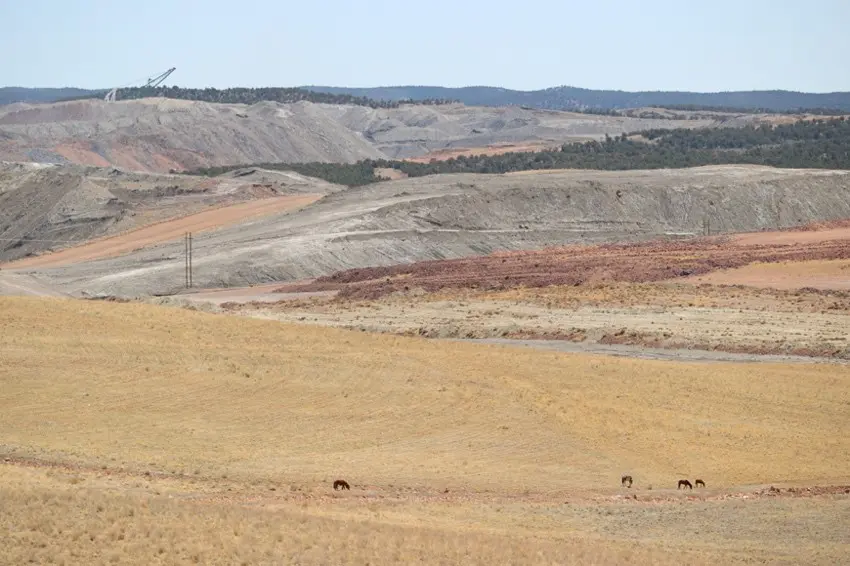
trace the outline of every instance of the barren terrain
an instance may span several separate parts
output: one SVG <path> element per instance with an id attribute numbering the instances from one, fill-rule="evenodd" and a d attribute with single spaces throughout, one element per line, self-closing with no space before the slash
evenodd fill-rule
<path id="1" fill-rule="evenodd" d="M 420 156 L 435 151 L 480 148 L 501 144 L 554 144 L 591 139 L 651 128 L 725 127 L 731 125 L 715 118 L 691 120 L 651 119 L 604 116 L 515 108 L 407 105 L 392 109 L 308 103 L 282 104 L 267 102 L 252 105 L 216 104 L 157 98 L 106 103 L 99 99 L 36 105 L 18 104 L 0 107 L 0 160 L 69 163 L 106 167 L 112 165 L 131 170 L 163 173 L 208 166 L 253 163 L 327 161 L 352 162 L 367 158 L 403 158 Z M 743 119 L 754 123 L 758 118 L 753 116 Z"/>
<path id="2" fill-rule="evenodd" d="M 308 194 L 271 197 L 227 206 L 223 206 L 184 216 L 152 224 L 114 236 L 89 242 L 53 253 L 39 256 L 20 259 L 3 265 L 2 267 L 16 269 L 38 267 L 53 267 L 118 256 L 136 250 L 162 243 L 180 239 L 187 231 L 194 234 L 209 230 L 241 223 L 256 217 L 268 216 L 285 211 L 290 211 L 314 202 L 322 196 Z"/>
<path id="3" fill-rule="evenodd" d="M 95 248 L 113 247 L 123 252 L 180 237 L 183 230 L 202 230 L 305 204 L 324 194 L 340 190 L 339 186 L 290 172 L 273 172 L 254 169 L 239 170 L 220 177 L 212 178 L 181 175 L 133 173 L 112 168 L 42 165 L 19 163 L 0 163 L 0 263 L 121 234 L 121 239 L 96 243 Z M 101 257 L 100 253 L 75 255 L 77 260 Z M 43 265 L 44 259 L 27 260 L 23 265 Z M 177 223 L 162 223 L 179 219 Z"/>
<path id="4" fill-rule="evenodd" d="M 822 289 L 839 289 L 850 290 L 850 261 L 843 259 L 838 260 L 822 260 L 770 263 L 757 263 L 734 269 L 722 270 L 699 276 L 694 279 L 699 282 L 724 285 L 741 285 L 787 289 L 811 288 Z"/>
<path id="5" fill-rule="evenodd" d="M 376 335 L 135 304 L 0 298 L 5 355 L 0 360 L 0 528 L 10 533 L 0 551 L 2 561 L 189 563 L 328 562 L 572 563 L 699 564 L 747 562 L 827 564 L 844 561 L 850 550 L 850 480 L 846 468 L 850 422 L 849 369 L 835 365 L 763 364 L 671 364 Z M 704 478 L 708 487 L 682 493 L 674 487 L 679 478 Z M 347 478 L 353 489 L 335 493 L 329 484 L 336 478 Z M 636 478 L 631 490 L 619 486 L 623 472 Z"/>
<path id="6" fill-rule="evenodd" d="M 560 348 L 567 351 L 598 351 L 643 357 L 645 348 L 652 350 L 650 357 L 689 358 L 684 350 L 701 350 L 701 358 L 728 359 L 731 353 L 755 360 L 765 355 L 850 360 L 850 299 L 846 269 L 850 252 L 850 233 L 846 220 L 795 230 L 634 244 L 568 247 L 531 252 L 500 253 L 485 257 L 428 262 L 384 268 L 355 269 L 306 282 L 279 286 L 280 301 L 275 302 L 267 286 L 253 298 L 246 288 L 229 296 L 205 292 L 184 297 L 193 302 L 212 302 L 230 312 L 267 319 L 328 325 L 363 331 L 467 340 L 514 340 Z"/>
<path id="7" fill-rule="evenodd" d="M 251 298 L 237 295 L 217 302 L 228 312 L 272 320 L 334 326 L 355 330 L 428 337 L 520 343 L 572 351 L 602 352 L 634 357 L 728 359 L 746 361 L 813 358 L 850 361 L 850 297 L 844 292 L 826 293 L 813 290 L 780 291 L 665 283 L 651 284 L 616 283 L 575 287 L 571 285 L 501 291 L 472 291 L 448 290 L 431 294 L 401 293 L 375 300 L 341 300 L 333 295 L 303 296 L 294 294 L 274 304 L 268 295 L 245 304 Z M 199 295 L 194 301 L 211 302 L 215 297 Z M 688 353 L 699 349 L 699 356 Z"/>
<path id="8" fill-rule="evenodd" d="M 198 235 L 195 240 L 194 279 L 197 288 L 236 287 L 316 278 L 351 268 L 387 266 L 386 274 L 429 270 L 428 264 L 404 267 L 412 262 L 476 256 L 507 250 L 530 250 L 554 246 L 658 239 L 674 240 L 701 234 L 707 223 L 712 234 L 771 229 L 850 217 L 850 175 L 843 171 L 814 171 L 745 166 L 722 166 L 679 170 L 610 172 L 590 171 L 562 171 L 544 175 L 446 175 L 396 180 L 332 193 L 305 208 Z M 180 292 L 184 274 L 182 241 L 131 252 L 121 257 L 54 268 L 21 270 L 64 293 L 132 296 Z M 720 243 L 710 240 L 699 244 L 667 244 L 669 252 L 658 257 L 677 259 L 675 264 L 645 265 L 640 245 L 618 255 L 614 252 L 600 265 L 616 272 L 621 258 L 660 277 L 678 276 L 701 263 L 694 255 L 713 254 L 731 267 L 758 260 L 792 259 L 795 252 L 779 249 L 769 253 L 751 246 L 729 255 Z M 560 263 L 571 268 L 559 274 L 570 279 L 572 268 L 589 259 L 584 252 L 560 251 L 524 256 L 464 260 L 444 266 L 488 267 L 483 279 L 493 281 L 489 268 L 505 259 L 505 269 L 497 285 L 513 285 L 536 278 L 554 283 L 548 274 Z M 823 241 L 812 248 L 810 259 L 845 259 L 845 245 Z M 349 287 L 383 285 L 383 271 L 363 271 Z M 442 287 L 453 271 L 427 274 Z M 404 289 L 401 279 L 385 284 L 388 291 Z M 376 272 L 381 279 L 365 282 Z"/>
<path id="9" fill-rule="evenodd" d="M 655 240 L 643 243 L 573 246 L 522 252 L 503 252 L 486 256 L 343 271 L 306 283 L 281 287 L 282 292 L 332 290 L 347 298 L 375 298 L 397 292 L 414 290 L 437 291 L 448 289 L 499 289 L 621 282 L 641 283 L 677 279 L 695 282 L 742 283 L 748 272 L 763 273 L 762 285 L 767 286 L 770 273 L 784 273 L 784 266 L 791 265 L 789 279 L 779 285 L 783 288 L 815 287 L 844 290 L 848 284 L 846 275 L 842 274 L 850 257 L 850 228 L 847 221 L 837 221 L 838 227 L 815 231 L 810 230 L 771 232 L 685 239 L 676 241 Z M 806 270 L 814 262 L 832 277 L 825 277 Z"/>

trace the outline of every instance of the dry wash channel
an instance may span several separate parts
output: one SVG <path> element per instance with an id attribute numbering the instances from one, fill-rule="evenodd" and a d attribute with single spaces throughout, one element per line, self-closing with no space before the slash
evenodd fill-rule
<path id="1" fill-rule="evenodd" d="M 2 561 L 133 561 L 151 563 L 248 561 L 408 563 L 412 561 L 491 562 L 502 556 L 520 563 L 729 563 L 743 558 L 824 564 L 847 556 L 848 497 L 833 490 L 803 498 L 747 496 L 770 484 L 848 485 L 845 456 L 850 448 L 850 369 L 834 366 L 671 364 L 457 344 L 264 321 L 135 304 L 0 298 L 3 352 L 0 362 L 0 447 L 7 462 L 0 464 L 0 528 L 13 530 L 12 544 L 3 544 Z M 699 496 L 675 491 L 679 477 L 703 477 L 710 487 Z M 351 491 L 334 492 L 330 484 L 341 476 L 351 483 Z M 624 472 L 636 479 L 631 490 L 619 486 Z"/>

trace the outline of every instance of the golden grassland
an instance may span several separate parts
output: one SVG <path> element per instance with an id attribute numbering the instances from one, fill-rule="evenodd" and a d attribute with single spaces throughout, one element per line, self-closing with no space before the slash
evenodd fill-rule
<path id="1" fill-rule="evenodd" d="M 538 489 L 617 486 L 621 473 L 629 473 L 650 484 L 669 485 L 681 476 L 706 475 L 715 485 L 827 479 L 846 475 L 846 454 L 850 445 L 850 369 L 836 366 L 726 365 L 688 365 L 453 344 L 205 314 L 145 305 L 3 298 L 0 302 L 0 323 L 4 330 L 0 424 L 6 444 L 86 462 L 110 462 L 136 469 L 158 468 L 189 473 L 196 471 L 322 482 L 340 473 L 355 476 L 360 483 Z"/>
<path id="2" fill-rule="evenodd" d="M 9 534 L 0 548 L 0 564 L 253 564 L 599 564 L 709 564 L 708 557 L 687 549 L 675 550 L 636 541 L 567 538 L 557 533 L 498 532 L 469 522 L 453 524 L 449 515 L 442 524 L 410 519 L 418 510 L 414 507 L 386 512 L 373 505 L 364 505 L 361 512 L 326 513 L 322 507 L 303 504 L 249 505 L 199 502 L 85 485 L 79 477 L 0 467 L 0 530 Z"/>
<path id="3" fill-rule="evenodd" d="M 738 509 L 728 502 L 677 514 L 706 531 L 695 535 L 652 506 L 611 507 L 579 502 L 616 495 L 623 472 L 635 476 L 635 489 L 674 498 L 679 477 L 701 477 L 716 491 L 774 482 L 836 483 L 848 481 L 847 456 L 850 451 L 850 369 L 835 365 L 687 364 L 605 358 L 367 334 L 152 306 L 49 299 L 0 298 L 0 453 L 12 461 L 0 467 L 2 529 L 14 534 L 0 559 L 83 562 L 314 563 L 342 562 L 513 563 L 699 563 L 744 552 L 772 559 L 829 561 L 847 551 L 848 497 L 812 502 L 761 502 Z M 58 471 L 25 468 L 15 464 L 21 457 L 64 464 Z M 354 484 L 351 492 L 335 494 L 328 484 L 340 476 Z M 738 528 L 718 532 L 707 518 L 727 521 Z M 789 513 L 806 517 L 801 526 L 789 526 Z"/>
<path id="4" fill-rule="evenodd" d="M 294 501 L 258 496 L 256 491 L 226 500 L 199 497 L 191 480 L 166 481 L 125 477 L 114 479 L 75 470 L 46 470 L 0 464 L 0 531 L 4 536 L 0 551 L 1 564 L 428 564 L 622 564 L 655 565 L 759 563 L 782 564 L 837 564 L 850 556 L 850 537 L 847 530 L 850 497 L 790 500 L 714 501 L 660 505 L 642 505 L 626 503 L 489 501 L 428 503 L 414 500 L 377 501 L 358 496 Z"/>

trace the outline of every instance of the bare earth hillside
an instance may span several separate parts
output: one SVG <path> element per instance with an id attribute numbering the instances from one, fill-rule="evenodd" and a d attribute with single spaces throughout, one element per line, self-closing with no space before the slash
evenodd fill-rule
<path id="1" fill-rule="evenodd" d="M 622 172 L 564 171 L 539 174 L 479 175 L 444 175 L 386 182 L 334 193 L 296 212 L 273 216 L 196 236 L 194 259 L 196 287 L 215 288 L 314 278 L 349 268 L 403 264 L 419 261 L 481 255 L 502 250 L 538 249 L 546 246 L 685 237 L 702 233 L 707 222 L 713 234 L 768 229 L 850 217 L 850 174 L 844 171 L 776 169 L 750 166 L 722 166 L 680 170 L 634 171 Z M 181 241 L 139 250 L 123 257 L 34 272 L 39 279 L 69 293 L 131 295 L 178 292 L 183 284 L 183 251 Z"/>
<path id="2" fill-rule="evenodd" d="M 214 208 L 221 209 L 249 201 L 255 202 L 230 211 L 242 210 L 245 214 L 230 214 L 236 220 L 257 214 L 265 209 L 272 211 L 283 196 L 316 195 L 304 203 L 342 188 L 326 182 L 289 172 L 270 172 L 253 169 L 238 170 L 217 178 L 195 177 L 182 175 L 131 173 L 117 169 L 67 165 L 63 166 L 20 163 L 0 163 L 0 263 L 47 251 L 65 248 L 94 239 L 123 233 L 154 224 L 150 229 L 161 241 L 179 238 L 183 232 L 168 237 L 161 222 L 178 217 L 184 217 Z M 187 221 L 182 231 L 190 231 L 217 226 L 216 221 L 203 223 Z M 142 239 L 133 244 L 134 236 L 130 236 L 127 251 L 151 244 Z"/>
<path id="3" fill-rule="evenodd" d="M 138 171 L 164 172 L 216 165 L 274 162 L 353 162 L 364 158 L 411 157 L 449 148 L 483 147 L 495 144 L 561 143 L 566 141 L 592 139 L 650 128 L 701 127 L 723 125 L 719 119 L 676 120 L 615 117 L 516 108 L 467 107 L 462 105 L 410 105 L 387 109 L 303 102 L 288 104 L 265 102 L 252 105 L 220 104 L 154 98 L 110 103 L 98 99 L 40 105 L 16 104 L 0 108 L 0 159 L 13 161 L 68 162 L 99 166 L 112 165 Z"/>
<path id="4" fill-rule="evenodd" d="M 850 221 L 841 221 L 795 231 L 787 230 L 673 241 L 569 247 L 344 271 L 306 283 L 184 295 L 193 302 L 210 302 L 227 311 L 260 318 L 418 336 L 520 344 L 547 349 L 591 352 L 658 359 L 774 361 L 850 360 L 850 277 Z"/>

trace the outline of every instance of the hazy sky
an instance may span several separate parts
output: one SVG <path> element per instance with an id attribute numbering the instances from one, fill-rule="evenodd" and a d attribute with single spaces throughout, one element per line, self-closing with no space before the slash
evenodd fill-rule
<path id="1" fill-rule="evenodd" d="M 196 87 L 333 85 L 338 86 L 376 86 L 406 84 L 455 86 L 488 85 L 527 90 L 559 85 L 630 90 L 690 90 L 701 91 L 783 89 L 817 92 L 850 91 L 850 0 L 523 0 L 430 0 L 426 1 L 336 0 L 0 0 L 0 86 L 47 86 L 114 87 L 150 77 L 173 66 L 178 68 L 165 84 Z"/>

